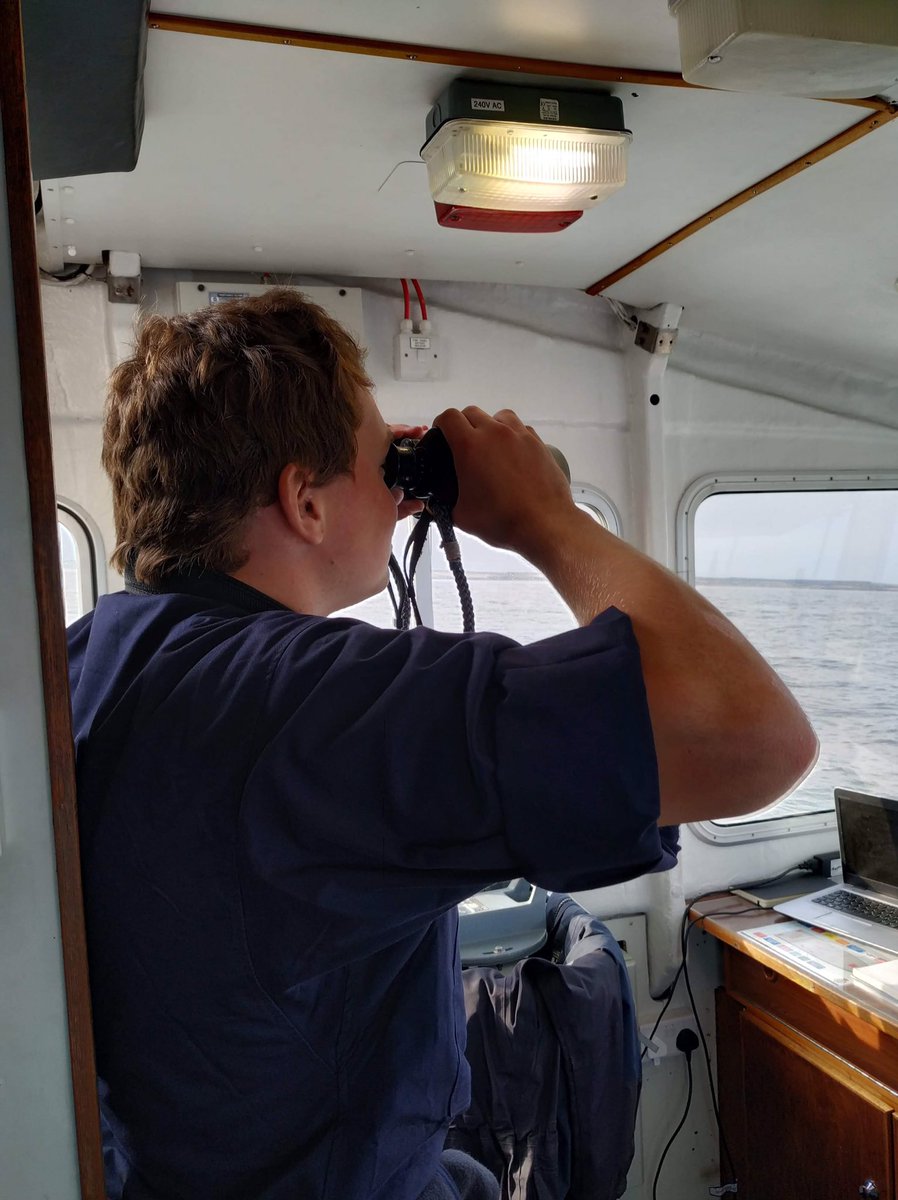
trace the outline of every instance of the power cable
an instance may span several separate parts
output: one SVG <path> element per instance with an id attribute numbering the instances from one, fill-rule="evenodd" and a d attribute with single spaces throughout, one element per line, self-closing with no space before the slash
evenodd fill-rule
<path id="1" fill-rule="evenodd" d="M 42 281 L 52 286 L 74 286 L 85 282 L 92 278 L 96 268 L 96 264 L 78 264 L 73 271 L 58 275 L 40 268 L 40 274 Z"/>
<path id="2" fill-rule="evenodd" d="M 413 278 L 411 281 L 417 295 L 420 311 L 420 319 L 423 322 L 428 320 L 427 307 L 421 286 L 418 280 Z"/>
<path id="3" fill-rule="evenodd" d="M 712 1106 L 722 1146 L 729 1168 L 730 1180 L 735 1180 L 736 1176 L 735 1166 L 724 1131 L 720 1116 L 717 1094 L 714 1082 L 709 1050 L 698 1012 L 691 986 L 686 958 L 686 947 L 684 938 L 683 951 L 683 976 L 692 1011 L 695 1018 L 697 1029 L 705 1060 Z M 690 924 L 698 924 L 697 920 Z M 739 911 L 753 911 L 749 909 Z"/>
<path id="4" fill-rule="evenodd" d="M 687 961 L 688 955 L 688 939 L 692 929 L 709 917 L 721 915 L 734 916 L 757 911 L 757 906 L 702 914 L 689 921 L 690 908 L 700 901 L 720 894 L 720 889 L 701 894 L 691 899 L 683 915 L 680 938 L 681 960 L 669 989 L 665 1002 L 656 1019 L 647 1040 L 651 1043 L 663 1018 L 674 998 L 679 980 L 683 977 L 698 1032 L 696 1047 L 701 1044 L 705 1061 L 712 1105 L 721 1144 L 732 1181 L 736 1178 L 735 1166 L 720 1116 L 719 1106 L 708 1047 L 689 978 Z M 727 890 L 731 892 L 734 888 L 753 889 L 775 883 L 798 870 L 811 870 L 814 866 L 813 860 L 806 860 L 768 879 L 744 884 L 734 884 Z M 653 1185 L 653 1200 L 656 1200 L 656 1189 L 665 1157 L 685 1122 L 692 1096 L 691 1050 L 687 1060 L 690 1084 L 687 1105 L 682 1118 L 662 1154 Z M 682 1030 L 678 1038 L 678 1049 L 680 1038 L 689 1030 Z M 645 1058 L 647 1046 L 640 1057 Z"/>
<path id="5" fill-rule="evenodd" d="M 638 319 L 633 311 L 620 302 L 610 297 L 606 296 L 604 298 L 617 318 L 630 329 L 635 330 L 638 324 Z"/>
<path id="6" fill-rule="evenodd" d="M 691 1030 L 685 1029 L 680 1032 L 677 1039 L 677 1047 L 685 1055 L 688 1079 L 687 1098 L 682 1116 L 676 1128 L 664 1148 L 653 1180 L 652 1191 L 652 1200 L 657 1200 L 657 1189 L 665 1159 L 669 1151 L 684 1125 L 690 1109 L 693 1096 L 693 1076 L 691 1060 L 693 1051 L 698 1045 L 698 1040 Z"/>

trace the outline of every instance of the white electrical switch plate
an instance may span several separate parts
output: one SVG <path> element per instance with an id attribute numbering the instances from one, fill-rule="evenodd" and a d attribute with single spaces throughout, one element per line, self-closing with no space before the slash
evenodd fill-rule
<path id="1" fill-rule="evenodd" d="M 432 332 L 420 333 L 402 331 L 394 336 L 394 374 L 396 379 L 410 381 L 431 381 L 443 378 L 444 366 L 442 358 L 439 337 Z"/>

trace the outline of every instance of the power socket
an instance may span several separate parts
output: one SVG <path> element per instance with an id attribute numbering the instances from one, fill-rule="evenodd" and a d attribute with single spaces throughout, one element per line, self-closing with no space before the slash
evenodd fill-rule
<path id="1" fill-rule="evenodd" d="M 444 378 L 444 366 L 440 351 L 440 338 L 432 332 L 418 332 L 403 330 L 394 336 L 394 375 L 397 380 L 412 381 L 431 381 Z"/>
<path id="2" fill-rule="evenodd" d="M 652 1024 L 641 1026 L 647 1058 L 656 1066 L 664 1059 L 671 1056 L 682 1056 L 682 1052 L 676 1048 L 677 1035 L 683 1030 L 689 1029 L 698 1037 L 698 1028 L 694 1017 L 691 1013 L 687 1016 L 664 1018 L 649 1042 Z"/>

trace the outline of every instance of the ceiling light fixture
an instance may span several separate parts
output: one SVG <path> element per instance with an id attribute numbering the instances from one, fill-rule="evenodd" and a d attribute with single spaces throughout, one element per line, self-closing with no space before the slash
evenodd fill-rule
<path id="1" fill-rule="evenodd" d="M 481 82 L 465 78 L 452 83 L 439 98 L 427 117 L 427 139 L 421 150 L 439 223 L 447 227 L 518 233 L 551 232 L 565 228 L 626 183 L 628 148 L 632 135 L 624 126 L 622 102 L 606 93 Z"/>
<path id="2" fill-rule="evenodd" d="M 898 80 L 898 4 L 893 0 L 726 0 L 669 0 L 669 9 L 677 18 L 683 79 L 690 83 L 716 89 L 822 98 L 863 98 L 891 88 Z"/>

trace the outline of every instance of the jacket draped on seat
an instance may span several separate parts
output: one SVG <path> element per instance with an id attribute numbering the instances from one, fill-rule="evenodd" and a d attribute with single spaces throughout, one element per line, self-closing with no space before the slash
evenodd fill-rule
<path id="1" fill-rule="evenodd" d="M 496 968 L 467 968 L 463 973 L 467 1026 L 467 1055 L 472 1071 L 472 1105 L 450 1128 L 446 1146 L 469 1152 L 500 1179 L 502 1200 L 617 1200 L 626 1188 L 626 1176 L 634 1151 L 634 1130 L 641 1083 L 640 1053 L 635 1009 L 623 955 L 610 931 L 569 897 L 550 894 L 547 909 L 548 941 L 539 955 L 520 961 L 507 976 Z"/>

